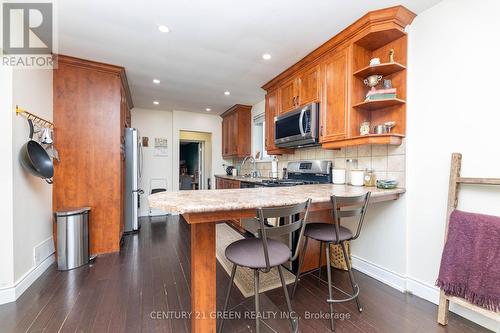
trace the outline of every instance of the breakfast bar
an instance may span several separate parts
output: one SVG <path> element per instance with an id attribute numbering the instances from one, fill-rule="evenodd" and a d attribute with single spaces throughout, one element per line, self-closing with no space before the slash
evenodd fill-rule
<path id="1" fill-rule="evenodd" d="M 215 227 L 216 223 L 232 219 L 248 218 L 255 216 L 256 208 L 288 205 L 300 203 L 308 199 L 312 199 L 311 213 L 331 210 L 330 195 L 349 196 L 355 196 L 372 191 L 370 204 L 398 199 L 405 191 L 401 188 L 386 190 L 368 187 L 356 187 L 345 185 L 322 184 L 320 185 L 307 185 L 292 187 L 241 189 L 166 192 L 150 195 L 148 199 L 151 207 L 171 213 L 181 214 L 185 221 L 191 225 L 191 304 L 192 308 L 191 319 L 192 324 L 191 331 L 199 333 L 216 332 L 216 268 Z"/>

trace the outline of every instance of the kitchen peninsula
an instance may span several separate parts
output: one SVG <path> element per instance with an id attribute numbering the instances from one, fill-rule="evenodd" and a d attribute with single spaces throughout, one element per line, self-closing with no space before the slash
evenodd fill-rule
<path id="1" fill-rule="evenodd" d="M 312 200 L 311 213 L 329 213 L 331 195 L 348 196 L 359 195 L 371 190 L 371 204 L 397 199 L 406 191 L 401 188 L 386 190 L 368 187 L 356 187 L 344 185 L 322 184 L 320 185 L 305 185 L 292 187 L 236 189 L 166 192 L 157 193 L 149 196 L 150 207 L 172 213 L 179 213 L 191 227 L 191 284 L 192 332 L 215 332 L 216 322 L 216 268 L 215 227 L 216 223 L 228 220 L 255 217 L 256 208 L 296 204 L 308 199 Z"/>

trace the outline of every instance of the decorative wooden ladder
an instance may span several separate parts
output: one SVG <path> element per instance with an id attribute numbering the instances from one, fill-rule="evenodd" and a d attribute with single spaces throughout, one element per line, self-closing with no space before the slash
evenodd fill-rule
<path id="1" fill-rule="evenodd" d="M 447 238 L 449 218 L 452 212 L 456 209 L 458 204 L 459 186 L 460 184 L 483 185 L 500 185 L 500 178 L 474 178 L 460 177 L 462 157 L 460 153 L 452 153 L 449 188 L 445 236 L 445 243 Z M 452 296 L 447 296 L 442 289 L 440 295 L 438 311 L 438 323 L 442 325 L 447 325 L 448 321 L 449 303 L 452 302 L 460 305 L 470 310 L 481 314 L 487 317 L 500 322 L 500 313 L 483 308 L 473 304 L 461 298 Z"/>

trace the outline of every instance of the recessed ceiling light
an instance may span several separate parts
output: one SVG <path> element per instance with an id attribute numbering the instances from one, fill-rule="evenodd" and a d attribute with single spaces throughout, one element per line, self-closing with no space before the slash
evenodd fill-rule
<path id="1" fill-rule="evenodd" d="M 229 96 L 230 95 L 230 91 L 226 91 L 225 90 L 224 95 Z"/>
<path id="2" fill-rule="evenodd" d="M 211 110 L 211 108 L 206 108 L 205 110 L 208 112 L 212 111 Z"/>
<path id="3" fill-rule="evenodd" d="M 158 28 L 159 31 L 163 33 L 168 33 L 170 30 L 167 26 L 163 25 L 159 25 Z"/>
<path id="4" fill-rule="evenodd" d="M 159 105 L 159 102 L 157 101 L 153 101 L 154 106 L 155 105 Z"/>
<path id="5" fill-rule="evenodd" d="M 271 59 L 271 55 L 268 53 L 264 53 L 262 56 L 263 59 L 265 60 L 269 60 Z"/>
<path id="6" fill-rule="evenodd" d="M 153 83 L 158 84 L 160 84 L 160 80 L 158 79 L 153 79 Z"/>

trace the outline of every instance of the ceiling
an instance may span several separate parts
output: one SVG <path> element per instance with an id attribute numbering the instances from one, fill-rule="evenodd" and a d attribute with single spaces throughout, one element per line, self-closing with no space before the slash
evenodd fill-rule
<path id="1" fill-rule="evenodd" d="M 255 104 L 263 99 L 265 93 L 260 87 L 370 10 L 401 4 L 418 14 L 441 0 L 300 0 L 188 0 L 140 0 L 65 0 L 57 2 L 58 53 L 124 66 L 126 69 L 135 107 L 164 110 L 180 110 L 206 113 L 207 106 L 212 109 L 211 113 L 219 114 L 236 103 Z M 170 33 L 160 33 L 158 25 L 167 25 Z M 267 61 L 262 59 L 262 53 L 270 53 L 273 57 Z M 152 82 L 153 78 L 161 79 L 161 83 L 157 85 Z M 226 90 L 231 92 L 230 96 L 223 95 Z M 152 104 L 156 100 L 160 105 Z"/>

